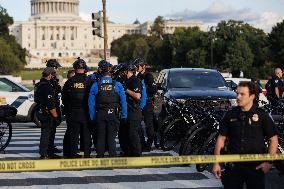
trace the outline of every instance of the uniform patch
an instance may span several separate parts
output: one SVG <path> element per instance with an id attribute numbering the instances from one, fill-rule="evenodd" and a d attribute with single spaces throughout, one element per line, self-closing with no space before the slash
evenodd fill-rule
<path id="1" fill-rule="evenodd" d="M 52 95 L 48 95 L 48 98 L 52 98 Z"/>
<path id="2" fill-rule="evenodd" d="M 278 80 L 275 80 L 275 83 L 278 83 Z"/>
<path id="3" fill-rule="evenodd" d="M 258 114 L 253 114 L 252 119 L 255 123 L 256 122 L 260 119 L 259 118 Z"/>
<path id="4" fill-rule="evenodd" d="M 133 90 L 136 92 L 139 91 L 139 88 L 137 88 Z"/>

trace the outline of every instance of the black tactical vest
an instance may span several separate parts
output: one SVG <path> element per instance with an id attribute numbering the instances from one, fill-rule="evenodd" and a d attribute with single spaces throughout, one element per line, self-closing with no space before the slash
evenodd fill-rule
<path id="1" fill-rule="evenodd" d="M 96 96 L 96 108 L 99 109 L 114 109 L 119 107 L 119 95 L 115 92 L 114 88 L 115 84 L 115 81 L 112 82 L 114 83 L 100 83 L 100 81 L 98 81 L 98 93 Z"/>
<path id="2" fill-rule="evenodd" d="M 87 89 L 88 85 L 87 82 L 88 80 L 86 75 L 76 75 L 72 77 L 70 96 L 70 105 L 71 109 L 84 109 L 86 108 L 87 98 Z"/>

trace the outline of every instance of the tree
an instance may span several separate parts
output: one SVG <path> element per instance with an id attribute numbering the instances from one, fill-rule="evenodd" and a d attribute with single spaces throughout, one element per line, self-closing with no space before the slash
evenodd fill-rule
<path id="1" fill-rule="evenodd" d="M 228 46 L 228 50 L 225 55 L 224 64 L 228 66 L 227 68 L 230 68 L 234 76 L 234 73 L 240 73 L 240 71 L 246 71 L 250 69 L 252 65 L 254 56 L 253 55 L 249 46 L 245 40 L 241 38 L 239 38 L 234 41 Z M 240 75 L 236 74 L 234 77 L 238 76 Z"/>
<path id="2" fill-rule="evenodd" d="M 2 54 L 0 61 L 2 65 L 1 66 L 1 73 L 5 73 L 8 74 L 12 72 L 13 71 L 17 71 L 22 68 L 26 63 L 25 56 L 26 58 L 26 50 L 21 47 L 16 41 L 15 37 L 9 34 L 9 25 L 13 24 L 13 18 L 9 16 L 7 12 L 4 8 L 0 6 L 0 33 L 1 43 L 5 42 L 7 44 L 4 46 L 0 45 L 0 50 L 2 53 L 6 51 L 7 51 L 7 55 Z M 7 68 L 2 67 L 5 65 Z M 9 61 L 9 64 L 5 63 Z M 13 56 L 10 55 L 13 54 Z M 21 64 L 23 65 L 18 65 Z"/>
<path id="3" fill-rule="evenodd" d="M 9 35 L 9 25 L 13 24 L 13 18 L 8 15 L 7 10 L 0 5 L 0 36 L 4 36 Z"/>
<path id="4" fill-rule="evenodd" d="M 269 41 L 269 45 L 270 53 L 271 57 L 270 57 L 273 62 L 274 62 L 275 66 L 283 67 L 284 59 L 284 19 L 281 23 L 277 23 L 277 25 L 273 27 L 271 32 L 268 37 Z"/>
<path id="5" fill-rule="evenodd" d="M 149 47 L 145 39 L 141 37 L 135 40 L 135 46 L 133 50 L 132 57 L 134 58 L 138 57 L 146 59 L 149 51 Z"/>
<path id="6" fill-rule="evenodd" d="M 17 71 L 23 68 L 24 66 L 19 58 L 20 57 L 15 56 L 14 53 L 9 45 L 4 39 L 0 37 L 0 74 L 9 74 L 15 71 Z"/>
<path id="7" fill-rule="evenodd" d="M 165 21 L 163 17 L 162 16 L 158 16 L 155 20 L 152 26 L 151 25 L 151 29 L 150 34 L 159 38 L 162 39 L 162 38 L 164 34 Z"/>

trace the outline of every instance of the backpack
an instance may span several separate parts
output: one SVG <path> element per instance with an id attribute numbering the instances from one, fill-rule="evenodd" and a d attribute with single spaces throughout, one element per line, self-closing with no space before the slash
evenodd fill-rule
<path id="1" fill-rule="evenodd" d="M 15 117 L 17 113 L 17 109 L 14 107 L 10 105 L 2 105 L 4 106 L 0 106 L 0 118 Z"/>

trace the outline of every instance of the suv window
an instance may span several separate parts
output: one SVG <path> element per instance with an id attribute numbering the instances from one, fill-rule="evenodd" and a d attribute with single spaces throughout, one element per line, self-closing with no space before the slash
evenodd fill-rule
<path id="1" fill-rule="evenodd" d="M 227 83 L 226 82 L 223 78 L 218 72 L 214 72 L 200 71 L 201 72 L 193 71 L 176 71 L 174 72 L 170 72 L 169 77 L 168 84 L 169 88 L 214 88 L 227 87 Z"/>
<path id="2" fill-rule="evenodd" d="M 14 83 L 5 78 L 0 78 L 0 91 L 7 92 L 28 92 Z"/>

